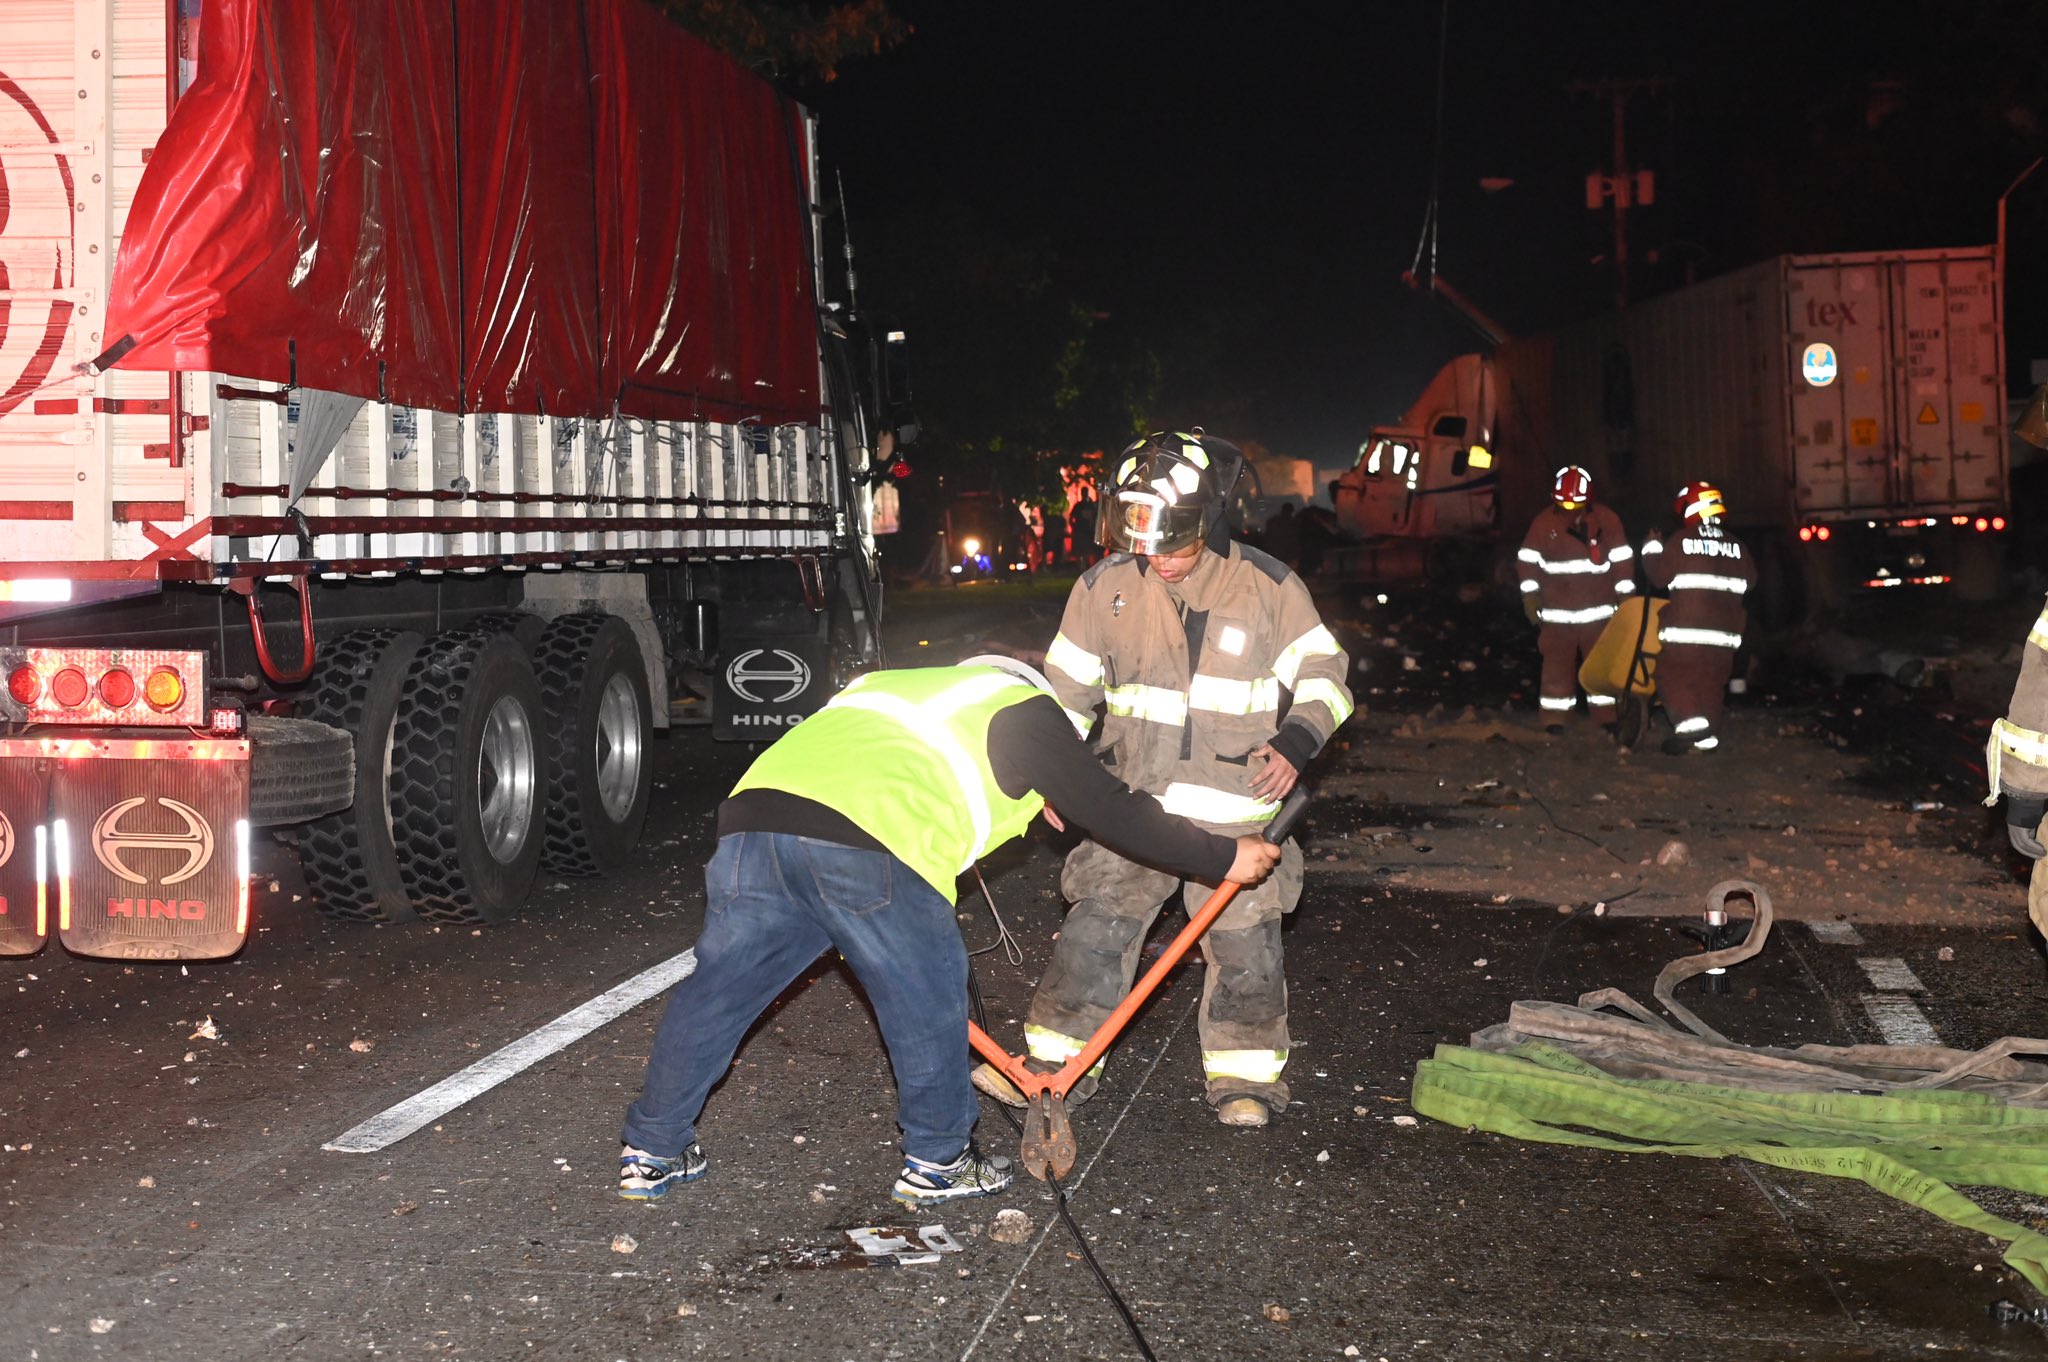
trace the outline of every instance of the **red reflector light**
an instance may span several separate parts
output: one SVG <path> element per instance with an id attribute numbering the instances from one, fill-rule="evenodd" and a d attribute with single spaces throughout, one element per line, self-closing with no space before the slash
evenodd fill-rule
<path id="1" fill-rule="evenodd" d="M 1980 517 L 1973 522 L 1973 528 L 1980 533 L 1986 531 L 1991 527 L 1988 518 Z"/>
<path id="2" fill-rule="evenodd" d="M 1991 526 L 1992 530 L 2001 532 L 2005 530 L 2007 523 L 2005 517 L 2001 516 L 1996 516 L 1991 519 Z"/>
<path id="3" fill-rule="evenodd" d="M 1825 541 L 1831 538 L 1831 528 L 1825 525 L 1816 528 L 1816 536 L 1820 541 Z"/>
<path id="4" fill-rule="evenodd" d="M 168 668 L 160 668 L 150 674 L 145 684 L 145 695 L 150 705 L 158 710 L 168 710 L 178 706 L 185 694 L 184 682 L 177 672 Z"/>
<path id="5" fill-rule="evenodd" d="M 51 677 L 50 688 L 52 697 L 58 705 L 68 708 L 75 708 L 85 703 L 92 691 L 84 673 L 75 668 L 64 668 Z"/>
<path id="6" fill-rule="evenodd" d="M 133 702 L 137 693 L 137 687 L 131 672 L 117 668 L 108 671 L 100 679 L 98 690 L 102 702 L 112 709 L 124 709 Z"/>
<path id="7" fill-rule="evenodd" d="M 1810 542 L 1814 536 L 1814 531 L 1812 526 L 1801 526 L 1798 532 L 1798 536 L 1802 542 Z"/>
<path id="8" fill-rule="evenodd" d="M 17 703 L 25 707 L 32 706 L 41 695 L 42 685 L 40 676 L 32 666 L 20 666 L 11 671 L 8 680 L 8 689 L 11 696 Z"/>

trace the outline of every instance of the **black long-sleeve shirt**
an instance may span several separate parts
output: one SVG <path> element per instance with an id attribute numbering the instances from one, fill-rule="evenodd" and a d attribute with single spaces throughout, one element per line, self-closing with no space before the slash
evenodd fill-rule
<path id="1" fill-rule="evenodd" d="M 1207 832 L 1163 809 L 1155 798 L 1130 790 L 1105 768 L 1075 733 L 1071 723 L 1054 698 L 1042 695 L 1000 710 L 990 723 L 987 755 L 999 789 L 1014 799 L 1034 790 L 1067 821 L 1125 856 L 1189 878 L 1217 883 L 1226 876 L 1237 855 L 1234 839 Z M 781 832 L 882 852 L 890 851 L 839 811 L 811 799 L 776 790 L 751 788 L 729 798 L 718 808 L 718 835 L 747 831 Z"/>

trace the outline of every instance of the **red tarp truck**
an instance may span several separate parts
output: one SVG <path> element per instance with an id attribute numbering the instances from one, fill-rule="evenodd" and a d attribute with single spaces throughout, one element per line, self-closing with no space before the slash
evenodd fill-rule
<path id="1" fill-rule="evenodd" d="M 517 908 L 539 872 L 601 874 L 635 846 L 649 793 L 651 731 L 699 714 L 683 670 L 701 670 L 719 736 L 761 737 L 816 707 L 837 680 L 877 659 L 867 470 L 881 420 L 882 349 L 820 294 L 814 125 L 805 111 L 638 0 L 57 0 L 0 4 L 0 864 L 0 954 L 32 954 L 54 936 L 75 953 L 133 959 L 212 959 L 239 950 L 249 929 L 249 839 L 286 828 L 320 907 L 344 919 L 489 922 Z"/>
<path id="2" fill-rule="evenodd" d="M 1670 522 L 1676 490 L 1696 478 L 1714 481 L 1727 495 L 1731 526 L 1754 546 L 1764 570 L 1764 612 L 1781 619 L 1840 602 L 1853 590 L 1936 588 L 1983 596 L 1996 590 L 2009 502 L 2000 296 L 1995 248 L 1780 257 L 1545 336 L 1507 340 L 1488 354 L 1454 359 L 1399 423 L 1375 430 L 1335 489 L 1340 522 L 1366 541 L 1353 560 L 1416 572 L 1433 561 L 1447 570 L 1516 542 L 1544 503 L 1557 466 L 1580 463 L 1592 472 L 1600 498 L 1619 509 L 1633 537 Z"/>

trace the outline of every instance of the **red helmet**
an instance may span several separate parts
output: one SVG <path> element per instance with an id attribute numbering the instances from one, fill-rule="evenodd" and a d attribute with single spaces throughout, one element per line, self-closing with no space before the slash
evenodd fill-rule
<path id="1" fill-rule="evenodd" d="M 1572 465 L 1560 468 L 1555 475 L 1553 486 L 1553 500 L 1565 509 L 1574 510 L 1592 499 L 1593 483 L 1590 473 L 1581 466 Z"/>
<path id="2" fill-rule="evenodd" d="M 1716 486 L 1704 480 L 1696 480 L 1680 488 L 1674 502 L 1674 509 L 1681 521 L 1702 523 L 1725 515 L 1726 509 L 1722 494 Z"/>

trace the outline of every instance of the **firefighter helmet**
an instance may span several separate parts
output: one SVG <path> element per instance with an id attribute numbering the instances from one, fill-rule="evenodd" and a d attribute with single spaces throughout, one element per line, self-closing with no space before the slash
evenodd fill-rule
<path id="1" fill-rule="evenodd" d="M 1555 502 L 1567 510 L 1575 510 L 1592 499 L 1593 482 L 1590 473 L 1582 466 L 1573 465 L 1560 468 L 1554 476 L 1552 497 Z"/>
<path id="2" fill-rule="evenodd" d="M 1674 508 L 1681 521 L 1702 523 L 1726 515 L 1726 508 L 1721 491 L 1713 484 L 1704 480 L 1697 480 L 1687 484 L 1680 489 L 1674 501 Z"/>
<path id="3" fill-rule="evenodd" d="M 1159 431 L 1130 444 L 1117 459 L 1110 494 L 1098 518 L 1098 541 L 1104 548 L 1140 555 L 1170 554 L 1199 541 L 1221 514 L 1221 501 L 1215 490 L 1210 457 L 1199 435 Z"/>

